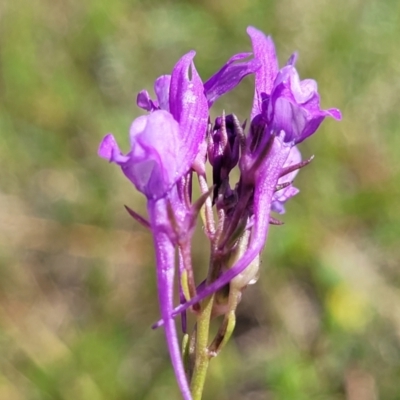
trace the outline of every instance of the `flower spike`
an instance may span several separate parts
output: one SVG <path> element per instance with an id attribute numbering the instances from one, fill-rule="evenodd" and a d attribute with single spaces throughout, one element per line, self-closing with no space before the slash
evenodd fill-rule
<path id="1" fill-rule="evenodd" d="M 258 280 L 261 261 L 261 254 L 266 242 L 270 225 L 283 225 L 271 213 L 284 214 L 287 201 L 299 193 L 293 182 L 300 169 L 311 162 L 312 157 L 303 161 L 297 145 L 312 135 L 326 117 L 342 118 L 339 109 L 321 109 L 317 83 L 311 79 L 301 80 L 295 66 L 298 53 L 292 54 L 285 66 L 279 68 L 273 39 L 252 26 L 246 29 L 252 43 L 253 53 L 238 53 L 232 57 L 214 74 L 204 84 L 194 65 L 195 51 L 190 51 L 179 59 L 170 75 L 161 75 L 154 83 L 154 98 L 144 89 L 137 96 L 137 105 L 148 113 L 133 120 L 129 131 L 130 147 L 127 153 L 122 153 L 113 134 L 107 134 L 99 145 L 98 155 L 119 166 L 124 174 L 147 199 L 148 220 L 126 206 L 127 211 L 133 218 L 151 231 L 155 248 L 157 285 L 161 319 L 152 328 L 163 326 L 175 376 L 184 400 L 200 399 L 206 369 L 210 358 L 216 356 L 228 340 L 235 325 L 235 314 L 244 289 Z M 241 122 L 234 114 L 224 113 L 212 125 L 209 109 L 222 95 L 232 90 L 249 74 L 255 74 L 254 96 L 249 123 Z M 205 236 L 210 243 L 210 263 L 206 279 L 197 277 L 192 261 L 192 242 L 198 215 L 203 220 Z M 222 322 L 213 341 L 208 336 L 210 322 L 215 316 L 222 316 Z M 174 317 L 182 313 L 183 353 L 182 357 Z M 185 312 L 190 307 L 197 317 L 193 333 L 188 332 L 188 323 Z M 193 200 L 192 185 L 196 175 L 201 193 L 197 200 Z M 209 184 L 207 160 L 212 168 L 212 184 Z M 234 180 L 233 170 L 239 170 L 239 180 Z M 176 273 L 178 282 L 178 294 L 174 295 Z M 174 308 L 174 298 L 179 298 L 179 305 Z"/>

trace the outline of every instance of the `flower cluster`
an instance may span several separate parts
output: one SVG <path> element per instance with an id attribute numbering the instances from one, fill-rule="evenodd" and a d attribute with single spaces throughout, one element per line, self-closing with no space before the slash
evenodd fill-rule
<path id="1" fill-rule="evenodd" d="M 291 57 L 283 68 L 279 68 L 272 39 L 253 27 L 247 29 L 254 51 L 235 55 L 216 73 L 203 83 L 193 63 L 195 51 L 189 52 L 178 61 L 171 74 L 159 77 L 154 84 L 156 99 L 152 99 L 147 91 L 141 91 L 137 97 L 137 105 L 149 113 L 134 120 L 130 129 L 130 150 L 126 155 L 121 152 L 113 135 L 107 135 L 100 144 L 98 155 L 119 165 L 126 176 L 147 199 L 148 221 L 128 208 L 130 215 L 152 231 L 156 256 L 156 269 L 161 319 L 155 326 L 164 326 L 167 343 L 178 384 L 184 399 L 200 398 L 202 357 L 210 358 L 218 353 L 227 340 L 234 325 L 235 311 L 244 288 L 258 279 L 260 254 L 266 241 L 269 224 L 281 224 L 270 212 L 285 213 L 284 203 L 299 192 L 292 183 L 299 169 L 309 163 L 311 159 L 302 161 L 297 145 L 315 132 L 326 116 L 340 120 L 341 116 L 338 109 L 321 110 L 316 81 L 308 79 L 301 81 L 295 67 L 296 55 Z M 211 124 L 209 110 L 217 99 L 238 85 L 243 78 L 251 73 L 255 75 L 255 88 L 249 128 L 233 114 L 220 116 Z M 200 214 L 211 252 L 208 275 L 201 283 L 197 283 L 191 256 L 192 235 Z M 223 316 L 221 327 L 211 344 L 200 335 L 200 326 L 215 316 Z M 185 335 L 184 361 L 182 357 L 174 317 L 180 313 L 182 317 L 182 328 Z M 185 311 L 190 308 L 198 318 L 194 333 L 188 335 Z M 202 196 L 198 199 L 192 200 L 193 177 L 197 177 Z M 174 307 L 174 282 L 176 270 L 178 276 L 180 305 Z M 231 171 L 236 168 L 241 173 L 238 182 L 232 183 Z M 206 161 L 212 165 L 212 185 L 206 174 Z M 174 262 L 176 248 L 178 252 L 177 267 Z"/>

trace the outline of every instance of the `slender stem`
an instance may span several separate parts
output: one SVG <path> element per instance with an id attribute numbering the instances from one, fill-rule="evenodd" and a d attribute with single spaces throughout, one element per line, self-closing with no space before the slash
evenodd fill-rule
<path id="1" fill-rule="evenodd" d="M 210 322 L 214 303 L 214 293 L 212 295 L 201 302 L 201 310 L 197 315 L 196 329 L 194 343 L 194 359 L 193 372 L 190 378 L 190 388 L 194 400 L 201 400 L 210 359 L 210 355 L 208 347 Z M 216 249 L 215 235 L 216 231 L 211 199 L 207 198 L 204 207 L 205 225 L 207 233 L 211 241 L 211 248 L 210 265 L 213 265 L 214 261 L 213 255 Z M 205 176 L 198 174 L 200 188 L 203 194 L 208 191 L 207 182 Z M 209 268 L 206 285 L 210 283 L 210 279 L 213 279 L 212 273 L 213 267 Z"/>
<path id="2" fill-rule="evenodd" d="M 171 316 L 173 310 L 175 261 L 175 246 L 168 234 L 160 228 L 169 224 L 168 215 L 168 205 L 165 199 L 158 200 L 149 200 L 147 206 L 153 232 L 154 245 L 156 252 L 157 278 L 158 294 L 161 314 L 164 321 L 164 327 L 167 344 L 176 378 L 181 391 L 182 395 L 185 400 L 191 400 L 191 395 L 185 372 L 181 354 L 175 322 Z"/>
<path id="3" fill-rule="evenodd" d="M 191 381 L 191 392 L 194 400 L 201 400 L 205 381 L 210 358 L 208 348 L 209 330 L 211 315 L 214 299 L 214 294 L 203 301 L 200 314 L 198 315 L 197 322 L 196 341 L 195 358 L 195 362 L 193 374 Z"/>
<path id="4" fill-rule="evenodd" d="M 205 219 L 204 223 L 206 231 L 209 237 L 211 238 L 214 236 L 215 232 L 215 224 L 214 217 L 212 209 L 212 202 L 210 197 L 208 197 L 205 202 L 204 207 L 204 215 Z M 205 175 L 202 175 L 198 174 L 198 178 L 200 189 L 202 193 L 203 194 L 207 193 L 209 189 L 207 185 L 207 181 Z"/>

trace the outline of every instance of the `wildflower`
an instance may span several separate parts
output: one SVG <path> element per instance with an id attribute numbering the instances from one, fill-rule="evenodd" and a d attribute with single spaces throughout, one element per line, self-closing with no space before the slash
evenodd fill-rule
<path id="1" fill-rule="evenodd" d="M 189 52 L 180 59 L 170 75 L 160 76 L 154 83 L 155 100 L 144 90 L 137 95 L 137 105 L 149 113 L 134 120 L 130 128 L 130 150 L 126 155 L 121 152 L 112 133 L 107 135 L 100 144 L 99 155 L 120 166 L 124 174 L 147 199 L 149 222 L 128 208 L 129 214 L 152 231 L 155 246 L 158 294 L 162 319 L 154 327 L 163 325 L 172 363 L 181 392 L 185 400 L 191 400 L 191 395 L 180 352 L 174 316 L 182 313 L 182 331 L 186 333 L 186 309 L 191 306 L 198 312 L 197 324 L 189 346 L 185 348 L 188 364 L 187 372 L 197 397 L 201 393 L 205 368 L 211 355 L 216 355 L 227 340 L 234 326 L 236 308 L 244 288 L 256 282 L 259 274 L 260 255 L 267 238 L 269 225 L 282 223 L 271 216 L 271 212 L 285 213 L 285 203 L 300 191 L 292 183 L 299 170 L 310 162 L 311 158 L 303 161 L 297 145 L 313 134 L 326 117 L 342 118 L 338 109 L 321 110 L 316 81 L 309 79 L 301 80 L 295 68 L 297 55 L 293 54 L 283 68 L 279 67 L 272 39 L 253 27 L 247 29 L 252 43 L 253 53 L 239 53 L 230 58 L 223 67 L 203 84 L 193 64 L 194 52 Z M 218 116 L 213 126 L 209 119 L 209 109 L 219 97 L 236 87 L 245 76 L 255 73 L 255 90 L 248 133 L 245 135 L 246 123 L 242 124 L 234 114 Z M 191 241 L 200 208 L 211 249 L 210 265 L 206 280 L 196 287 L 191 257 Z M 214 340 L 208 347 L 208 319 L 223 314 L 224 320 Z M 175 249 L 178 249 L 178 273 L 180 305 L 174 308 Z M 198 201 L 192 201 L 192 175 L 197 174 L 202 194 Z M 212 167 L 213 189 L 208 188 L 205 164 L 208 159 Z M 203 313 L 201 301 L 214 293 L 209 311 Z M 230 172 L 237 167 L 240 173 L 239 181 L 233 186 L 230 181 Z M 213 190 L 212 200 L 208 197 Z"/>
<path id="2" fill-rule="evenodd" d="M 247 31 L 252 41 L 254 58 L 261 64 L 255 73 L 255 87 L 250 130 L 239 160 L 240 178 L 238 190 L 239 197 L 232 218 L 231 226 L 236 227 L 243 215 L 247 215 L 247 229 L 252 229 L 247 249 L 238 260 L 215 280 L 189 301 L 175 308 L 174 316 L 230 283 L 236 276 L 244 271 L 259 255 L 266 241 L 269 223 L 273 221 L 270 215 L 270 211 L 284 212 L 283 203 L 295 195 L 299 191 L 290 184 L 299 169 L 311 160 L 301 161 L 301 156 L 296 146 L 315 132 L 325 117 L 330 116 L 336 119 L 342 119 L 338 109 L 320 110 L 320 99 L 315 81 L 310 79 L 301 81 L 294 65 L 297 58 L 295 54 L 291 56 L 286 66 L 279 70 L 275 49 L 272 39 L 253 27 L 249 27 Z M 234 227 L 228 232 L 233 235 Z"/>
<path id="3" fill-rule="evenodd" d="M 269 129 L 279 133 L 282 129 L 285 133 L 285 141 L 299 143 L 315 132 L 325 117 L 330 116 L 336 119 L 341 119 L 340 111 L 336 109 L 320 110 L 320 99 L 317 89 L 317 83 L 311 79 L 300 81 L 299 76 L 294 66 L 297 58 L 296 54 L 292 55 L 285 66 L 280 71 L 272 39 L 253 27 L 249 27 L 247 31 L 251 39 L 255 58 L 261 62 L 261 66 L 255 74 L 255 91 L 251 119 L 261 114 Z"/>
<path id="4" fill-rule="evenodd" d="M 99 147 L 99 155 L 120 166 L 123 172 L 136 188 L 146 196 L 150 225 L 153 235 L 156 254 L 158 293 L 161 313 L 164 323 L 166 338 L 172 362 L 180 389 L 185 400 L 191 397 L 181 357 L 175 324 L 171 316 L 173 305 L 173 291 L 175 268 L 175 250 L 177 233 L 170 215 L 170 208 L 174 213 L 174 219 L 183 220 L 188 216 L 181 213 L 185 208 L 178 194 L 177 184 L 189 171 L 205 138 L 207 126 L 208 108 L 203 85 L 193 63 L 194 54 L 193 50 L 181 58 L 174 68 L 171 77 L 161 77 L 156 82 L 157 103 L 152 101 L 141 91 L 137 101 L 152 113 L 134 119 L 130 129 L 130 150 L 127 155 L 122 154 L 113 136 L 110 134 L 105 137 Z M 191 78 L 188 77 L 191 69 Z"/>
<path id="5" fill-rule="evenodd" d="M 130 128 L 130 150 L 126 155 L 121 152 L 113 135 L 109 133 L 102 141 L 99 148 L 100 156 L 120 166 L 124 174 L 147 199 L 147 206 L 149 217 L 149 226 L 153 234 L 156 255 L 158 294 L 162 318 L 171 359 L 180 389 L 185 399 L 191 398 L 181 358 L 176 329 L 172 316 L 173 304 L 173 289 L 175 266 L 175 246 L 179 247 L 179 267 L 180 295 L 182 303 L 189 295 L 195 295 L 195 288 L 189 293 L 184 293 L 181 276 L 191 274 L 190 241 L 195 222 L 195 218 L 204 199 L 200 199 L 198 204 L 191 205 L 191 169 L 204 148 L 208 122 L 208 108 L 222 95 L 233 88 L 248 74 L 258 68 L 259 63 L 253 60 L 236 63 L 248 57 L 249 53 L 242 53 L 232 57 L 204 86 L 194 66 L 193 59 L 195 54 L 192 50 L 178 61 L 171 75 L 164 75 L 156 79 L 154 86 L 156 99 L 152 99 L 147 91 L 143 90 L 137 95 L 137 105 L 150 113 L 134 120 Z M 145 220 L 127 207 L 129 213 L 140 222 Z M 185 322 L 182 330 L 186 331 Z"/>

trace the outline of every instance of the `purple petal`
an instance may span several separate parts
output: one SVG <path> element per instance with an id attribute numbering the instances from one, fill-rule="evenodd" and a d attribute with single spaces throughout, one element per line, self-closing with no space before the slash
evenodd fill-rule
<path id="1" fill-rule="evenodd" d="M 284 214 L 285 212 L 285 208 L 284 203 L 299 193 L 299 189 L 291 185 L 275 193 L 273 199 L 271 206 L 271 210 L 275 212 L 280 214 Z"/>
<path id="2" fill-rule="evenodd" d="M 169 91 L 170 87 L 171 77 L 170 75 L 163 75 L 156 79 L 156 80 L 154 84 L 154 91 L 155 91 L 160 109 L 164 110 L 169 111 Z"/>
<path id="3" fill-rule="evenodd" d="M 258 59 L 253 59 L 239 63 L 235 62 L 250 57 L 252 53 L 239 53 L 230 58 L 225 65 L 204 84 L 205 93 L 208 100 L 208 106 L 211 107 L 212 105 L 218 98 L 236 87 L 244 77 L 258 70 L 262 64 Z"/>
<path id="4" fill-rule="evenodd" d="M 195 52 L 191 51 L 182 57 L 175 66 L 172 73 L 169 98 L 170 112 L 179 123 L 181 136 L 179 137 L 183 147 L 182 160 L 191 165 L 197 156 L 199 149 L 205 138 L 208 120 L 208 109 L 207 100 L 204 94 L 204 87 L 200 77 L 198 74 L 193 62 Z"/>
<path id="5" fill-rule="evenodd" d="M 156 105 L 151 99 L 149 93 L 145 90 L 143 90 L 138 93 L 137 98 L 137 106 L 147 111 L 153 111 L 158 108 L 157 107 L 157 103 Z"/>
<path id="6" fill-rule="evenodd" d="M 293 66 L 289 65 L 282 68 L 276 78 L 270 100 L 267 105 L 267 118 L 270 122 L 271 128 L 278 132 L 282 130 L 286 133 L 285 141 L 299 143 L 314 133 L 326 116 L 331 116 L 337 119 L 341 117 L 339 110 L 334 109 L 330 110 L 320 110 L 320 99 L 317 88 L 317 84 L 314 80 L 308 79 L 301 81 L 296 70 Z"/>
<path id="7" fill-rule="evenodd" d="M 330 116 L 337 120 L 341 120 L 342 119 L 342 115 L 340 110 L 335 108 L 332 108 L 325 111 L 328 117 L 329 116 Z"/>
<path id="8" fill-rule="evenodd" d="M 251 26 L 247 28 L 247 32 L 251 39 L 252 43 L 254 57 L 261 62 L 261 66 L 255 74 L 255 90 L 253 106 L 251 116 L 252 120 L 256 115 L 261 113 L 262 107 L 262 93 L 270 94 L 272 89 L 275 78 L 278 72 L 279 67 L 274 44 L 271 37 L 267 36 L 262 32 Z"/>
<path id="9" fill-rule="evenodd" d="M 296 146 L 291 147 L 291 148 L 287 159 L 283 166 L 283 168 L 289 167 L 293 165 L 295 165 L 301 162 L 302 160 L 301 152 L 299 150 L 297 146 Z M 278 184 L 282 183 L 286 181 L 293 181 L 299 170 L 297 169 L 287 174 L 283 177 L 278 180 Z"/>
<path id="10" fill-rule="evenodd" d="M 286 64 L 286 65 L 290 65 L 294 66 L 296 62 L 298 57 L 298 53 L 296 52 L 294 52 L 289 58 Z"/>
<path id="11" fill-rule="evenodd" d="M 128 161 L 129 157 L 123 155 L 120 150 L 118 145 L 113 135 L 108 133 L 103 139 L 99 146 L 98 153 L 99 156 L 106 159 L 111 162 L 114 162 L 120 165 Z"/>
<path id="12" fill-rule="evenodd" d="M 282 97 L 278 97 L 273 104 L 273 109 L 270 111 L 273 116 L 271 123 L 271 127 L 275 132 L 284 131 L 286 135 L 284 139 L 288 142 L 291 142 L 297 139 L 302 138 L 302 134 L 306 127 L 309 115 L 305 109 L 292 102 L 286 98 Z M 320 118 L 318 125 L 323 121 Z"/>
<path id="13" fill-rule="evenodd" d="M 116 148 L 119 152 L 119 148 L 113 135 L 111 134 L 107 134 L 103 139 L 99 146 L 98 153 L 99 156 L 105 159 L 110 160 L 114 151 Z"/>
<path id="14" fill-rule="evenodd" d="M 181 177 L 179 175 L 185 162 L 180 159 L 179 127 L 178 124 L 170 114 L 163 110 L 157 110 L 150 114 L 137 118 L 131 125 L 130 132 L 131 150 L 129 154 L 129 161 L 121 166 L 124 173 L 135 185 L 137 189 L 143 193 L 149 198 L 158 198 L 164 195 L 173 184 Z M 187 170 L 191 165 L 186 165 Z"/>
<path id="15" fill-rule="evenodd" d="M 285 210 L 284 203 L 292 197 L 298 194 L 299 190 L 290 184 L 289 186 L 274 193 L 271 208 L 271 210 L 275 212 L 280 214 L 284 214 Z M 293 146 L 290 151 L 288 156 L 282 168 L 283 169 L 301 163 L 301 154 L 297 147 Z M 283 176 L 278 179 L 278 185 L 287 182 L 293 182 L 293 181 L 299 170 L 297 169 Z"/>

